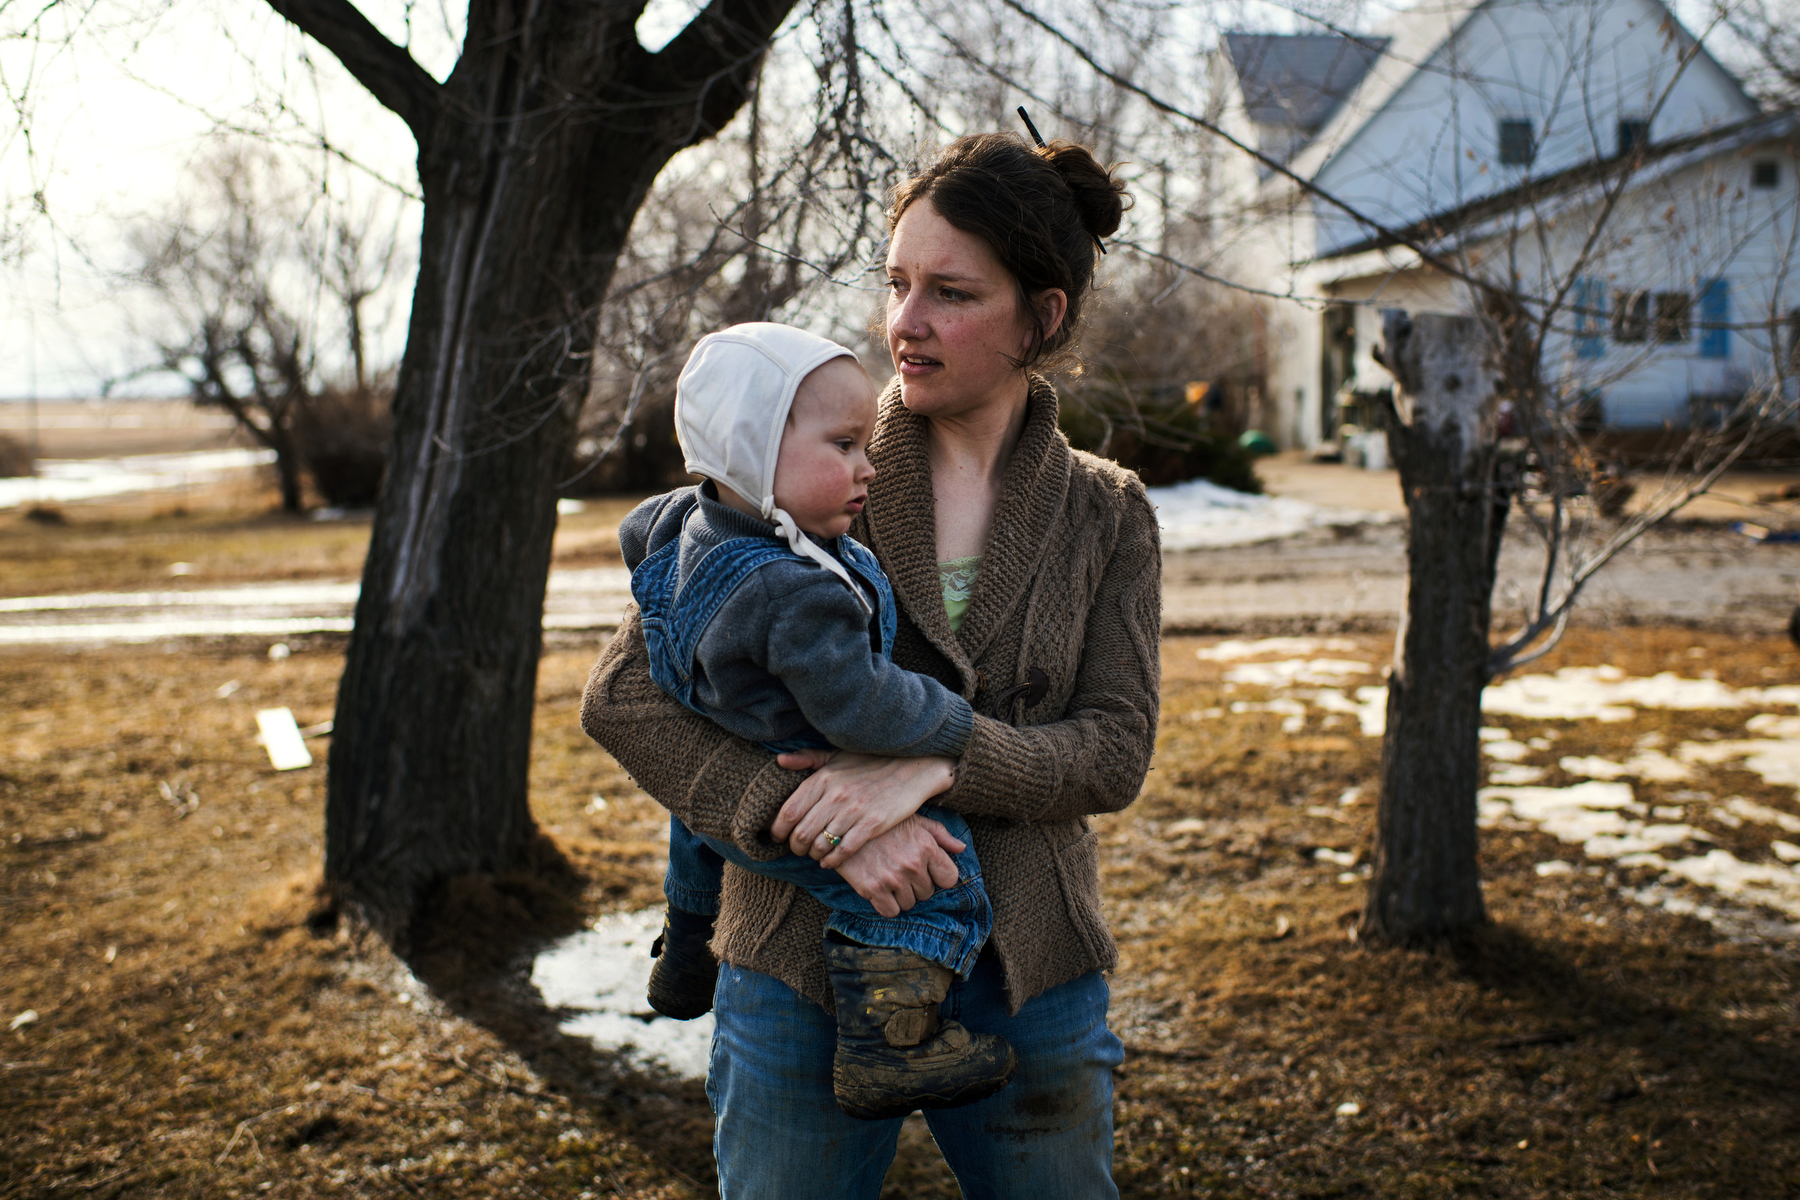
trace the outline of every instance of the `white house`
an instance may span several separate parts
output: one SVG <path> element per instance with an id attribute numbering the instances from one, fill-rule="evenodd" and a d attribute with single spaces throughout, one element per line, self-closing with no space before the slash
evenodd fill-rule
<path id="1" fill-rule="evenodd" d="M 1770 378 L 1785 363 L 1800 287 L 1789 279 L 1800 242 L 1796 221 L 1796 115 L 1766 114 L 1659 0 L 1454 0 L 1405 12 L 1371 35 L 1226 35 L 1212 65 L 1222 124 L 1286 170 L 1237 156 L 1235 268 L 1243 281 L 1296 299 L 1270 302 L 1267 422 L 1283 444 L 1315 446 L 1332 437 L 1354 393 L 1386 387 L 1389 379 L 1370 359 L 1383 307 L 1466 312 L 1480 303 L 1469 278 L 1508 283 L 1528 301 L 1558 312 L 1542 349 L 1547 376 L 1618 428 L 1680 424 Z"/>

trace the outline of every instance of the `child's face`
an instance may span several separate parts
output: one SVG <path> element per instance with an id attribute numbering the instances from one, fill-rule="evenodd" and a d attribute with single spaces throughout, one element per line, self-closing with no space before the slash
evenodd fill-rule
<path id="1" fill-rule="evenodd" d="M 800 383 L 780 445 L 773 490 L 776 503 L 807 533 L 827 540 L 844 534 L 867 500 L 869 482 L 876 474 L 865 453 L 877 412 L 873 386 L 855 360 L 840 356 L 813 370 Z"/>

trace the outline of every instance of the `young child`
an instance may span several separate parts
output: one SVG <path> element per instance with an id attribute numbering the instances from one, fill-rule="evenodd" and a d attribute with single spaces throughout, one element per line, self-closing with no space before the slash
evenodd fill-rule
<path id="1" fill-rule="evenodd" d="M 894 595 L 871 553 L 846 535 L 875 473 L 864 452 L 877 416 L 873 387 L 849 350 L 803 330 L 753 322 L 707 336 L 697 344 L 678 381 L 675 421 L 687 469 L 708 482 L 647 500 L 626 517 L 619 531 L 656 683 L 675 698 L 734 733 L 777 751 L 828 747 L 898 757 L 962 754 L 974 724 L 969 703 L 929 678 L 897 668 L 889 658 L 896 622 Z M 962 848 L 954 857 L 960 881 L 894 918 L 883 918 L 837 874 L 805 856 L 755 861 L 733 844 L 696 834 L 672 818 L 666 891 L 669 907 L 648 994 L 654 1009 L 686 1020 L 710 1010 L 719 965 L 709 949 L 725 862 L 798 885 L 829 908 L 825 950 L 838 1021 L 833 1090 L 845 1113 L 870 1120 L 971 1103 L 1004 1088 L 1016 1065 L 1012 1048 L 998 1036 L 971 1033 L 937 1012 L 954 974 L 967 975 L 991 931 L 992 918 L 966 820 L 928 805 L 919 814 L 940 822 Z"/>

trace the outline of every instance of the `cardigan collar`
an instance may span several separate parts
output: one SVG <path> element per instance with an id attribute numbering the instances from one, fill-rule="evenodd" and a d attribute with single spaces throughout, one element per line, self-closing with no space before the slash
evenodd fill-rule
<path id="1" fill-rule="evenodd" d="M 870 537 L 898 601 L 918 630 L 959 669 L 968 697 L 978 689 L 973 661 L 981 655 L 1029 586 L 1038 569 L 1046 541 L 1066 498 L 1073 465 L 1072 451 L 1057 425 L 1057 395 L 1047 379 L 1030 376 L 1025 423 L 1006 470 L 971 603 L 959 630 L 952 634 L 944 607 L 936 548 L 935 505 L 928 454 L 928 420 L 904 408 L 897 379 L 884 391 L 868 457 L 877 470 L 865 516 Z"/>

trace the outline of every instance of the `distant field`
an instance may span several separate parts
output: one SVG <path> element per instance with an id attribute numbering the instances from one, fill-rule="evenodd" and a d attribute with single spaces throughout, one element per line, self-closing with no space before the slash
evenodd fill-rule
<path id="1" fill-rule="evenodd" d="M 35 428 L 40 458 L 86 458 L 203 450 L 252 445 L 251 440 L 238 431 L 231 417 L 224 412 L 197 408 L 185 400 L 58 401 L 43 401 L 36 405 Z M 30 443 L 34 426 L 33 406 L 26 401 L 0 402 L 0 433 Z"/>

